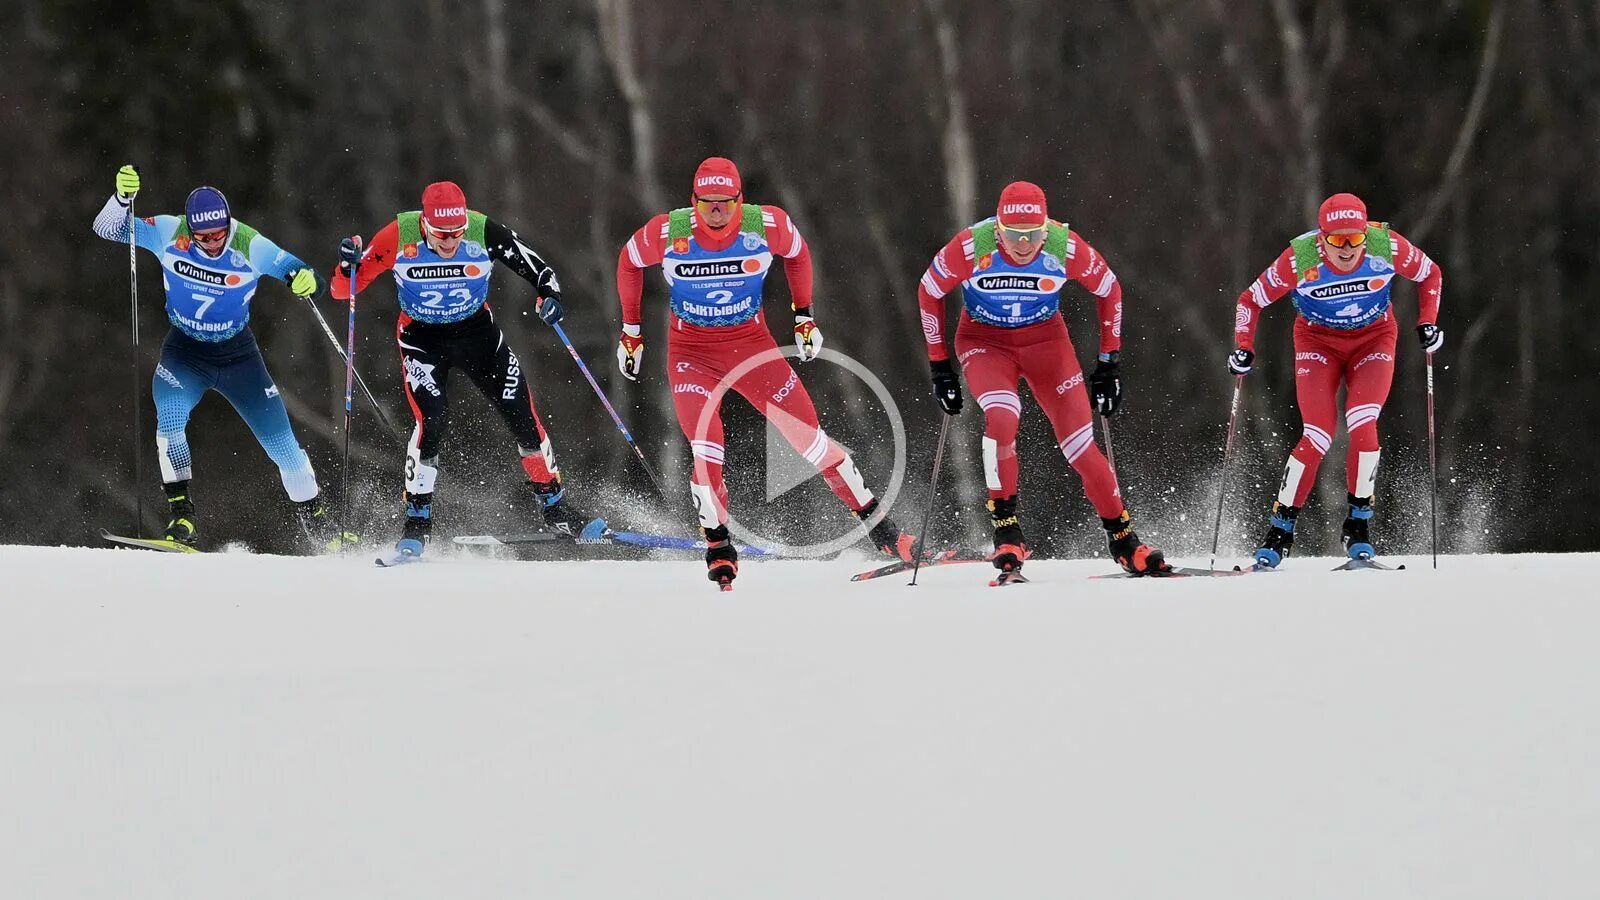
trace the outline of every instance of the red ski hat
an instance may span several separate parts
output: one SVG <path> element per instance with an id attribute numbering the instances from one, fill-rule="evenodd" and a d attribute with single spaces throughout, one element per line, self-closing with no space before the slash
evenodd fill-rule
<path id="1" fill-rule="evenodd" d="M 467 208 L 464 192 L 456 183 L 447 181 L 431 183 L 425 189 L 422 196 L 422 217 L 425 223 L 433 228 L 448 231 L 465 228 L 467 224 Z"/>
<path id="2" fill-rule="evenodd" d="M 742 181 L 737 167 L 731 160 L 720 157 L 711 157 L 703 161 L 695 171 L 691 196 L 697 198 L 703 195 L 719 195 L 724 194 L 736 197 L 742 196 Z"/>
<path id="3" fill-rule="evenodd" d="M 1367 207 L 1360 198 L 1350 193 L 1337 193 L 1325 199 L 1319 208 L 1318 221 L 1321 232 L 1327 234 L 1343 231 L 1364 231 L 1368 225 Z"/>
<path id="4" fill-rule="evenodd" d="M 1000 225 L 1010 227 L 1031 227 L 1045 224 L 1048 220 L 1046 199 L 1043 190 L 1035 184 L 1023 180 L 1010 183 L 1002 190 L 997 210 L 997 219 Z"/>

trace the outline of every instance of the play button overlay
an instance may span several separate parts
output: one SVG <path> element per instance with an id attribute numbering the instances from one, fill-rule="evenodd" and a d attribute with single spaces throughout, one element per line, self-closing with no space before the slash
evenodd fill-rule
<path id="1" fill-rule="evenodd" d="M 828 518 L 837 525 L 831 535 L 817 535 L 817 542 L 793 546 L 740 522 L 730 509 L 726 527 L 737 540 L 790 556 L 826 558 L 865 540 L 866 531 L 890 513 L 902 487 L 906 468 L 906 431 L 898 406 L 879 377 L 856 359 L 830 348 L 823 348 L 815 360 L 804 365 L 806 381 L 816 383 L 840 376 L 828 369 L 837 367 L 866 386 L 877 399 L 892 438 L 893 462 L 887 481 L 881 481 L 881 460 L 855 460 L 869 487 L 877 492 L 878 510 L 864 523 L 847 514 Z M 815 430 L 770 402 L 760 410 L 766 418 L 766 498 L 769 503 L 821 474 L 784 436 L 784 431 L 801 434 Z M 781 359 L 792 359 L 800 355 L 797 347 L 775 347 L 744 359 L 723 377 L 709 393 L 710 402 L 704 405 L 690 432 L 691 440 L 707 440 L 713 415 L 738 380 L 757 367 Z M 830 414 L 825 400 L 818 414 L 825 423 Z M 854 459 L 855 454 L 841 443 L 840 448 Z M 881 453 L 881 441 L 873 448 Z"/>
<path id="2" fill-rule="evenodd" d="M 811 479 L 820 475 L 820 471 L 799 455 L 784 435 L 785 428 L 794 433 L 803 433 L 810 430 L 810 426 L 773 404 L 767 404 L 765 411 L 766 419 L 766 499 L 769 503 Z M 854 456 L 853 451 L 842 443 L 832 441 L 847 454 Z"/>

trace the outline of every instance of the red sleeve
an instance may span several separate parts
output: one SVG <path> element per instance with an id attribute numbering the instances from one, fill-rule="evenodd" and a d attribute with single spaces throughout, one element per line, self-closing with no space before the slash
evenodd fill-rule
<path id="1" fill-rule="evenodd" d="M 1237 347 L 1253 351 L 1255 334 L 1258 323 L 1257 311 L 1262 310 L 1288 293 L 1296 280 L 1293 248 L 1286 248 L 1280 255 L 1238 298 L 1236 308 L 1235 342 Z"/>
<path id="2" fill-rule="evenodd" d="M 974 247 L 970 230 L 964 229 L 943 248 L 936 255 L 920 280 L 918 287 L 919 312 L 930 361 L 935 362 L 948 359 L 949 355 L 943 336 L 943 326 L 946 296 L 972 274 L 974 263 Z"/>
<path id="3" fill-rule="evenodd" d="M 665 252 L 670 216 L 662 214 L 656 216 L 633 234 L 620 251 L 617 267 L 617 287 L 624 325 L 638 325 L 642 322 L 641 305 L 644 270 L 661 262 Z"/>
<path id="4" fill-rule="evenodd" d="M 1069 230 L 1067 257 L 1068 275 L 1096 296 L 1100 323 L 1099 353 L 1106 354 L 1120 350 L 1122 323 L 1122 293 L 1120 283 L 1104 257 L 1076 232 Z"/>
<path id="5" fill-rule="evenodd" d="M 1399 233 L 1390 231 L 1394 240 L 1393 255 L 1396 262 L 1396 271 L 1403 276 L 1419 284 L 1418 296 L 1419 306 L 1417 324 L 1436 324 L 1442 297 L 1442 269 L 1423 251 Z"/>
<path id="6" fill-rule="evenodd" d="M 793 305 L 796 310 L 805 310 L 813 305 L 813 270 L 809 248 L 788 214 L 779 207 L 763 205 L 762 209 L 767 241 L 773 252 L 784 259 L 784 269 L 789 286 Z"/>
<path id="7" fill-rule="evenodd" d="M 357 293 L 364 289 L 376 278 L 393 267 L 398 247 L 398 223 L 392 220 L 368 242 L 357 270 Z M 330 282 L 330 294 L 337 299 L 350 299 L 349 278 L 341 262 L 335 269 Z"/>

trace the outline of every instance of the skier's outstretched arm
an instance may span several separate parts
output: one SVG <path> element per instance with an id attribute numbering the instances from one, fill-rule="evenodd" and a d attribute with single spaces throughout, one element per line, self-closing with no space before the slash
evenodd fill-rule
<path id="1" fill-rule="evenodd" d="M 663 214 L 655 217 L 634 233 L 619 252 L 616 275 L 617 289 L 623 322 L 617 352 L 618 367 L 624 377 L 637 382 L 641 370 L 644 345 L 642 334 L 642 299 L 644 270 L 663 261 L 670 217 Z"/>
<path id="2" fill-rule="evenodd" d="M 93 220 L 93 230 L 98 236 L 114 242 L 125 243 L 128 239 L 128 229 L 132 223 L 136 244 L 153 253 L 159 253 L 161 249 L 176 233 L 181 223 L 180 217 L 165 215 L 133 220 L 129 214 L 132 201 L 141 186 L 137 171 L 132 165 L 124 165 L 119 169 L 116 179 L 116 190 Z"/>
<path id="3" fill-rule="evenodd" d="M 391 221 L 372 238 L 363 249 L 358 236 L 354 239 L 356 249 L 361 253 L 356 275 L 356 287 L 357 293 L 364 289 L 376 278 L 393 267 L 399 247 L 397 222 Z M 337 299 L 350 299 L 348 262 L 341 260 L 337 265 L 332 276 L 329 280 L 332 296 Z"/>
<path id="4" fill-rule="evenodd" d="M 560 285 L 554 269 L 510 228 L 491 219 L 486 219 L 484 228 L 485 248 L 492 260 L 506 266 L 534 286 L 538 297 L 535 311 L 549 324 L 559 323 L 563 315 Z"/>

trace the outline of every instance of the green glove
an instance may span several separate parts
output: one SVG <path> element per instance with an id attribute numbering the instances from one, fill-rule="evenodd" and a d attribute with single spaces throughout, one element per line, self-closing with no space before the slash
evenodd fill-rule
<path id="1" fill-rule="evenodd" d="M 289 282 L 291 290 L 296 296 L 303 298 L 310 298 L 316 293 L 318 288 L 316 276 L 309 267 L 298 270 L 292 274 Z"/>
<path id="2" fill-rule="evenodd" d="M 116 176 L 116 190 L 119 197 L 125 200 L 131 199 L 140 189 L 141 183 L 137 169 L 132 164 L 125 164 L 118 169 Z"/>

